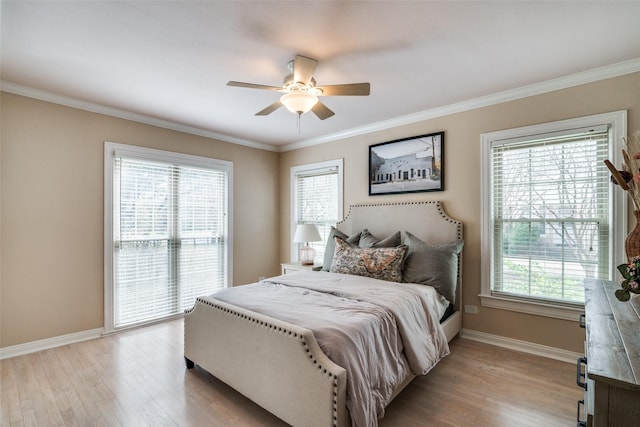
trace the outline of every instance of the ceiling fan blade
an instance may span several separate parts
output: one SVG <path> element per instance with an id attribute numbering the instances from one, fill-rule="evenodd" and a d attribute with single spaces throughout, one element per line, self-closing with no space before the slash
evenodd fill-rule
<path id="1" fill-rule="evenodd" d="M 265 116 L 270 114 L 282 106 L 282 104 L 279 100 L 260 111 L 254 114 L 257 116 Z"/>
<path id="2" fill-rule="evenodd" d="M 335 113 L 323 104 L 321 102 L 317 102 L 311 110 L 319 119 L 324 120 L 334 115 Z"/>
<path id="3" fill-rule="evenodd" d="M 305 84 L 309 84 L 312 78 L 316 68 L 318 61 L 310 58 L 299 55 L 296 55 L 294 62 L 293 70 L 294 78 L 294 83 L 300 82 Z"/>
<path id="4" fill-rule="evenodd" d="M 275 91 L 282 90 L 282 87 L 278 87 L 249 83 L 233 81 L 229 81 L 226 85 L 231 86 L 249 88 L 257 89 L 270 90 Z"/>
<path id="5" fill-rule="evenodd" d="M 370 93 L 370 83 L 355 83 L 351 84 L 332 85 L 316 87 L 322 90 L 322 96 L 368 96 Z"/>

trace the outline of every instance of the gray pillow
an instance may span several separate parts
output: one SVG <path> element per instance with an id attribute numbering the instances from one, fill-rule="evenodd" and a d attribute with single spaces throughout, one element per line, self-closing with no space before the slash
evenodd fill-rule
<path id="1" fill-rule="evenodd" d="M 404 243 L 408 248 L 403 271 L 403 282 L 422 284 L 432 286 L 451 303 L 455 303 L 458 269 L 458 255 L 463 247 L 464 241 L 460 240 L 434 246 L 422 241 L 408 232 L 405 232 Z"/>
<path id="2" fill-rule="evenodd" d="M 335 244 L 334 237 L 337 236 L 350 243 L 354 244 L 358 244 L 359 240 L 360 240 L 361 232 L 359 232 L 351 236 L 348 236 L 344 233 L 338 230 L 332 226 L 328 237 L 327 242 L 325 249 L 323 263 L 322 271 L 329 272 L 331 267 L 335 250 Z"/>
<path id="3" fill-rule="evenodd" d="M 361 234 L 358 246 L 362 248 L 370 248 L 391 247 L 395 247 L 401 245 L 401 234 L 399 231 L 383 239 L 380 239 L 373 235 L 366 229 L 364 229 Z"/>

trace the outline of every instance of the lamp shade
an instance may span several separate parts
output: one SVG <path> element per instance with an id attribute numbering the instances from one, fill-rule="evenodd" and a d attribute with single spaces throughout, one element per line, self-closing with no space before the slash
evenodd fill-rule
<path id="1" fill-rule="evenodd" d="M 296 113 L 300 115 L 305 113 L 311 110 L 316 103 L 318 102 L 318 98 L 314 95 L 310 93 L 302 91 L 293 91 L 285 94 L 280 98 L 280 102 L 291 112 Z"/>
<path id="2" fill-rule="evenodd" d="M 315 224 L 298 224 L 293 238 L 293 242 L 299 243 L 300 242 L 310 242 L 321 241 L 322 239 L 317 228 Z"/>

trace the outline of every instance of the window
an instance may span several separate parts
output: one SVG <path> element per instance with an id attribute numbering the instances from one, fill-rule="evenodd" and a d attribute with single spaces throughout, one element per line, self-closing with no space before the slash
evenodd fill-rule
<path id="1" fill-rule="evenodd" d="M 107 332 L 182 314 L 184 310 L 192 307 L 197 296 L 208 294 L 230 283 L 230 198 L 232 164 L 227 162 L 106 142 L 105 148 L 105 328 Z"/>
<path id="2" fill-rule="evenodd" d="M 623 112 L 594 116 L 482 135 L 483 223 L 482 244 L 482 304 L 487 306 L 571 319 L 584 303 L 583 279 L 587 277 L 606 279 L 613 277 L 613 267 L 621 252 L 623 229 L 613 215 L 618 211 L 626 212 L 626 200 L 621 192 L 614 192 L 604 160 L 615 156 L 620 150 L 623 136 L 626 131 L 626 116 Z"/>
<path id="3" fill-rule="evenodd" d="M 322 263 L 327 239 L 330 232 L 330 228 L 343 218 L 342 211 L 343 202 L 342 195 L 342 159 L 329 161 L 293 167 L 291 168 L 292 204 L 291 236 L 293 237 L 297 224 L 316 224 L 323 240 L 319 242 L 309 242 L 316 251 L 315 262 Z M 293 261 L 298 259 L 298 250 L 303 244 L 293 243 L 291 252 Z"/>

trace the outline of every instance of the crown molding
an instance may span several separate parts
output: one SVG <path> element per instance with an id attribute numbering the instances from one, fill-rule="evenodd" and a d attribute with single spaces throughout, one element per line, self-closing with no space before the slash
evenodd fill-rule
<path id="1" fill-rule="evenodd" d="M 164 120 L 124 110 L 59 95 L 46 91 L 32 88 L 5 81 L 0 81 L 0 90 L 5 92 L 32 98 L 90 112 L 96 113 L 176 131 L 195 135 L 230 143 L 273 152 L 279 151 L 278 147 L 234 137 L 204 129 L 167 120 Z"/>
<path id="2" fill-rule="evenodd" d="M 407 125 L 427 120 L 511 101 L 590 83 L 629 74 L 640 71 L 640 58 L 635 59 L 597 68 L 563 77 L 550 80 L 460 102 L 374 123 L 319 137 L 288 144 L 281 147 L 279 151 L 283 152 L 312 146 Z"/>
<path id="3" fill-rule="evenodd" d="M 105 106 L 55 94 L 47 91 L 32 88 L 0 80 L 0 90 L 10 93 L 101 114 L 167 129 L 272 152 L 284 152 L 322 144 L 334 141 L 381 131 L 449 115 L 520 99 L 581 85 L 629 74 L 640 71 L 640 58 L 622 62 L 589 70 L 571 75 L 513 89 L 415 113 L 346 130 L 281 146 L 259 143 L 171 121 L 156 118 L 115 108 Z"/>

